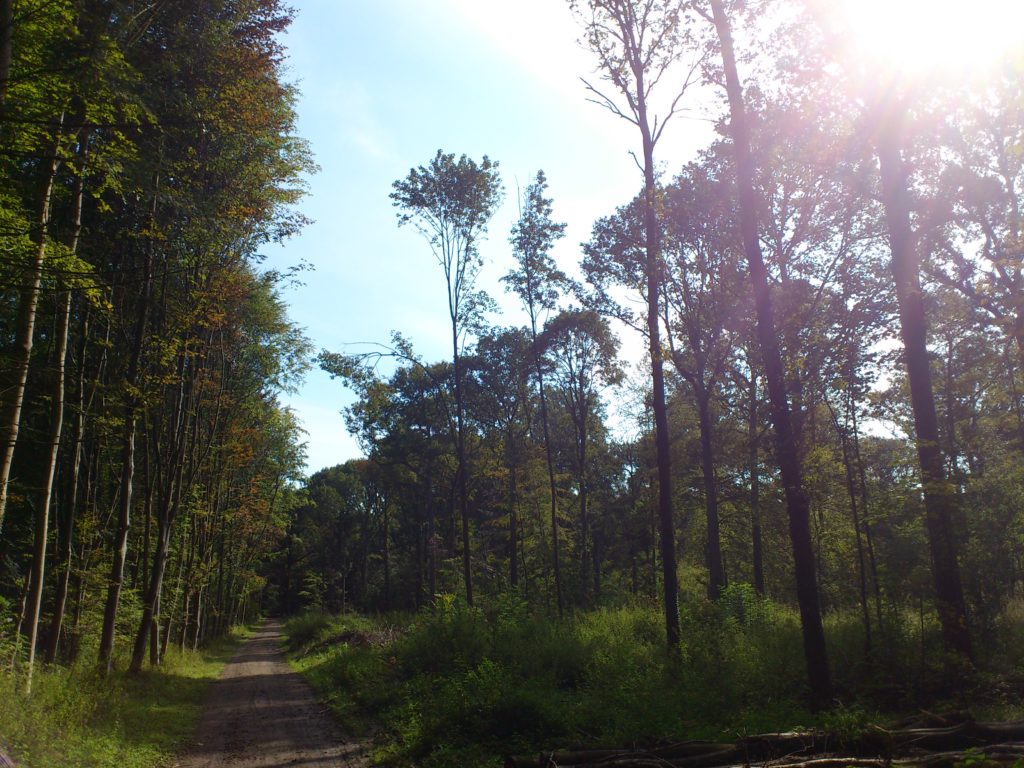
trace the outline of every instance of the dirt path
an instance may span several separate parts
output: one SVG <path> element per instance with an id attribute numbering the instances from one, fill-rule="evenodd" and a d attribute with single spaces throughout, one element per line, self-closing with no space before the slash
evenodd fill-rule
<path id="1" fill-rule="evenodd" d="M 362 768 L 368 765 L 363 744 L 342 739 L 337 727 L 317 701 L 312 690 L 299 675 L 291 671 L 279 647 L 283 636 L 280 622 L 269 621 L 252 638 L 241 646 L 209 691 L 194 741 L 177 764 L 178 768 L 208 768 L 225 765 L 247 768 Z"/>

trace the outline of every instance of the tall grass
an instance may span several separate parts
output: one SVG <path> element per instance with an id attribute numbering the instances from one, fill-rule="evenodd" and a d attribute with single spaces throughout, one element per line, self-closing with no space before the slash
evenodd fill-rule
<path id="1" fill-rule="evenodd" d="M 390 764 L 426 767 L 495 765 L 502 754 L 530 752 L 573 744 L 618 745 L 672 739 L 732 739 L 738 734 L 820 725 L 849 729 L 852 723 L 876 721 L 939 699 L 976 696 L 978 689 L 950 689 L 944 670 L 938 626 L 911 613 L 893 613 L 883 634 L 876 631 L 874 654 L 866 659 L 859 613 L 830 614 L 826 628 L 841 706 L 836 712 L 817 715 L 808 710 L 799 616 L 794 610 L 758 598 L 744 586 L 730 588 L 717 604 L 700 603 L 683 611 L 683 640 L 678 656 L 667 654 L 661 612 L 656 606 L 636 605 L 585 612 L 561 622 L 531 613 L 526 604 L 505 596 L 482 610 L 445 597 L 433 609 L 405 619 L 402 630 L 386 643 L 358 643 L 359 633 L 382 636 L 373 620 L 362 617 L 307 616 L 285 628 L 297 641 L 295 665 L 304 672 L 350 730 L 360 731 L 375 722 L 382 728 L 376 758 Z"/>
<path id="2" fill-rule="evenodd" d="M 201 709 L 201 699 L 208 683 L 215 679 L 237 643 L 238 635 L 218 642 L 198 652 L 169 649 L 163 666 L 134 675 L 117 671 L 105 678 L 95 670 L 93 653 L 83 653 L 82 660 L 71 667 L 54 666 L 37 668 L 33 676 L 32 694 L 25 694 L 23 675 L 6 668 L 0 673 L 0 747 L 20 766 L 33 768 L 154 768 L 171 765 L 176 753 L 192 734 Z"/>

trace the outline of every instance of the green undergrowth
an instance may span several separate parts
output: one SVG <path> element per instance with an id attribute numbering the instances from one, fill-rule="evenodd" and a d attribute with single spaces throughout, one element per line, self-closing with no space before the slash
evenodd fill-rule
<path id="1" fill-rule="evenodd" d="M 206 687 L 218 674 L 248 630 L 241 629 L 199 651 L 169 650 L 161 669 L 147 669 L 135 676 L 118 670 L 103 678 L 93 665 L 94 653 L 82 653 L 81 661 L 69 668 L 61 666 L 36 668 L 30 695 L 24 692 L 24 675 L 5 668 L 0 674 L 0 745 L 20 768 L 154 768 L 173 765 L 175 754 L 193 733 Z M 119 659 L 119 670 L 126 666 L 125 659 Z"/>
<path id="2" fill-rule="evenodd" d="M 666 653 L 662 613 L 656 606 L 640 605 L 583 612 L 561 622 L 533 614 L 522 602 L 505 597 L 484 608 L 471 608 L 449 597 L 416 616 L 303 615 L 286 624 L 294 667 L 304 673 L 351 734 L 375 733 L 374 759 L 386 765 L 431 767 L 500 765 L 500 756 L 575 745 L 621 745 L 683 739 L 733 740 L 745 734 L 814 726 L 852 735 L 871 723 L 885 722 L 926 702 L 961 706 L 972 685 L 953 690 L 943 672 L 937 629 L 927 623 L 916 632 L 908 617 L 892 617 L 884 647 L 865 662 L 863 633 L 856 614 L 834 614 L 825 621 L 839 701 L 831 711 L 814 715 L 806 706 L 805 671 L 799 622 L 796 611 L 731 590 L 717 605 L 705 604 L 683 612 L 683 643 L 677 658 Z M 1020 711 L 1019 702 L 1006 702 L 1010 710 Z"/>

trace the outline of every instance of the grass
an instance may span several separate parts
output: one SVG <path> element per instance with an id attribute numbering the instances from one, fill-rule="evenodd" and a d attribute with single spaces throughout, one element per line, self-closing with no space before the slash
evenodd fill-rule
<path id="1" fill-rule="evenodd" d="M 90 662 L 95 655 L 83 652 L 83 661 L 69 668 L 58 666 L 36 669 L 31 695 L 24 694 L 24 678 L 5 669 L 0 675 L 0 744 L 19 766 L 31 768 L 154 768 L 171 765 L 177 752 L 193 733 L 207 685 L 215 679 L 245 633 L 240 631 L 197 652 L 169 649 L 163 667 L 145 670 L 137 676 L 118 671 L 103 679 Z"/>
<path id="2" fill-rule="evenodd" d="M 286 624 L 294 667 L 305 675 L 351 734 L 376 733 L 374 759 L 396 766 L 494 766 L 506 754 L 531 753 L 575 744 L 620 745 L 674 739 L 731 740 L 742 734 L 819 726 L 843 735 L 927 705 L 952 708 L 975 704 L 980 714 L 996 703 L 1002 716 L 1021 716 L 1021 699 L 994 701 L 983 692 L 1007 668 L 1016 669 L 1021 655 L 1008 644 L 972 681 L 952 687 L 943 674 L 938 628 L 928 623 L 921 632 L 917 616 L 890 617 L 891 628 L 873 661 L 865 661 L 858 614 L 831 614 L 826 627 L 840 704 L 828 713 L 812 713 L 807 707 L 799 620 L 794 610 L 740 593 L 715 604 L 690 607 L 683 614 L 683 644 L 678 658 L 667 655 L 660 609 L 642 604 L 582 613 L 560 623 L 531 613 L 527 605 L 506 597 L 481 610 L 447 598 L 421 615 L 385 617 L 304 615 Z M 1008 615 L 1006 638 L 1021 637 L 1022 617 Z"/>

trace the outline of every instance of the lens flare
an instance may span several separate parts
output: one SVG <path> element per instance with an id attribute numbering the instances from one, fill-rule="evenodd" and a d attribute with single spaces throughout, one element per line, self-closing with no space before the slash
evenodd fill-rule
<path id="1" fill-rule="evenodd" d="M 1006 61 L 1024 59 L 1024 0 L 851 0 L 840 0 L 833 7 L 850 55 L 866 69 L 915 78 L 937 77 L 969 79 L 981 75 Z"/>

